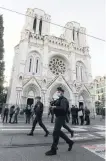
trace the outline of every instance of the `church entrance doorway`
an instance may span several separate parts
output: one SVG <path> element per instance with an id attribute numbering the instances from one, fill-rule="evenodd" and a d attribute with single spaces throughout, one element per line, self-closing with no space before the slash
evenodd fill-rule
<path id="1" fill-rule="evenodd" d="M 82 107 L 84 108 L 84 103 L 83 102 L 79 102 L 79 108 Z"/>
<path id="2" fill-rule="evenodd" d="M 31 105 L 30 106 L 34 103 L 34 99 L 32 98 L 28 98 L 27 101 L 27 105 Z"/>

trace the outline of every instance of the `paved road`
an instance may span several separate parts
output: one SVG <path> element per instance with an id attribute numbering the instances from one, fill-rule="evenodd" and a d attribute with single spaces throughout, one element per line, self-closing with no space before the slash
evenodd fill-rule
<path id="1" fill-rule="evenodd" d="M 51 157 L 47 157 L 43 154 L 50 148 L 52 141 L 52 135 L 53 127 L 54 125 L 50 123 L 50 120 L 44 118 L 44 122 L 47 127 L 51 133 L 48 138 L 44 138 L 44 133 L 42 129 L 38 126 L 37 126 L 33 137 L 31 136 L 27 136 L 26 134 L 30 131 L 31 127 L 31 125 L 27 125 L 25 124 L 23 119 L 19 119 L 19 124 L 0 124 L 0 161 L 79 161 L 79 157 L 81 161 L 102 161 L 104 157 L 105 145 L 104 147 L 105 127 L 104 122 L 99 120 L 94 122 L 93 119 L 90 126 L 72 126 L 70 123 L 69 125 L 75 132 L 73 139 L 75 142 L 72 152 L 67 152 L 67 148 L 68 148 L 64 141 L 61 138 L 60 141 L 58 155 L 56 156 Z M 70 134 L 67 131 L 63 129 L 68 135 L 70 138 Z"/>

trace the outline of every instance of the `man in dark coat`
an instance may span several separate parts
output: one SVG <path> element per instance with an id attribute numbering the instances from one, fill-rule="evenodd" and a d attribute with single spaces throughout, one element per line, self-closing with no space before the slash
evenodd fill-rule
<path id="1" fill-rule="evenodd" d="M 18 123 L 18 116 L 20 109 L 19 107 L 16 107 L 14 114 L 14 119 L 13 123 Z"/>
<path id="2" fill-rule="evenodd" d="M 15 105 L 11 106 L 10 111 L 10 117 L 9 122 L 10 124 L 14 113 L 15 106 L 13 106 Z"/>
<path id="3" fill-rule="evenodd" d="M 77 118 L 76 113 L 76 109 L 74 105 L 73 104 L 71 109 L 72 121 L 72 125 L 76 125 L 76 116 Z"/>
<path id="4" fill-rule="evenodd" d="M 3 124 L 6 118 L 6 124 L 8 120 L 8 118 L 9 110 L 7 106 L 5 106 L 3 113 Z"/>
<path id="5" fill-rule="evenodd" d="M 39 100 L 41 100 L 41 97 L 38 96 L 37 98 L 36 96 L 37 102 L 34 108 L 35 114 L 36 116 L 33 122 L 33 125 L 31 131 L 28 135 L 34 136 L 33 135 L 33 133 L 37 123 L 40 123 L 38 124 L 42 127 L 46 134 L 45 133 L 45 137 L 47 137 L 49 133 L 49 132 L 45 126 L 42 121 L 43 109 L 43 103 Z"/>
<path id="6" fill-rule="evenodd" d="M 26 116 L 26 125 L 27 123 L 30 124 L 31 114 L 31 106 L 29 105 L 27 105 L 24 111 Z"/>
<path id="7" fill-rule="evenodd" d="M 51 148 L 51 150 L 45 153 L 48 156 L 52 155 L 56 155 L 57 153 L 58 146 L 57 148 L 57 146 L 59 141 L 59 137 L 63 138 L 69 146 L 68 150 L 69 152 L 72 148 L 74 142 L 68 138 L 68 136 L 62 131 L 61 130 L 61 129 L 65 123 L 66 119 L 67 111 L 68 113 L 69 104 L 68 100 L 64 97 L 64 91 L 60 86 L 59 88 L 58 86 L 57 91 L 59 98 L 55 103 L 54 112 L 55 116 L 56 116 L 54 129 L 53 134 L 53 142 Z"/>
<path id="8" fill-rule="evenodd" d="M 86 106 L 85 108 L 85 117 L 86 125 L 90 125 L 90 111 Z"/>

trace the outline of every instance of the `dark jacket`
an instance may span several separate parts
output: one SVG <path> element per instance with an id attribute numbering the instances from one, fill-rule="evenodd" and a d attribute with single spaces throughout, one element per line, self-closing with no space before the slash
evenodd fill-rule
<path id="1" fill-rule="evenodd" d="M 41 117 L 42 117 L 43 111 L 43 103 L 39 102 L 37 102 L 34 108 L 34 113 L 35 111 L 36 116 Z"/>
<path id="2" fill-rule="evenodd" d="M 89 116 L 90 114 L 90 110 L 89 109 L 85 109 L 85 116 Z"/>
<path id="3" fill-rule="evenodd" d="M 14 113 L 15 106 L 11 106 L 10 111 L 10 115 L 13 115 Z"/>
<path id="4" fill-rule="evenodd" d="M 24 111 L 26 115 L 29 115 L 30 117 L 31 113 L 31 108 L 29 108 L 29 110 L 27 106 Z"/>
<path id="5" fill-rule="evenodd" d="M 7 109 L 6 107 L 4 110 L 4 115 L 8 115 L 9 111 L 8 107 Z"/>
<path id="6" fill-rule="evenodd" d="M 55 101 L 54 106 L 56 106 L 56 108 L 54 108 L 54 113 L 56 116 L 57 117 L 62 116 L 66 116 L 68 112 L 69 107 L 69 103 L 67 99 L 63 96 L 61 97 Z"/>
<path id="7" fill-rule="evenodd" d="M 72 106 L 71 111 L 72 116 L 77 116 L 77 110 L 74 106 L 73 108 Z"/>

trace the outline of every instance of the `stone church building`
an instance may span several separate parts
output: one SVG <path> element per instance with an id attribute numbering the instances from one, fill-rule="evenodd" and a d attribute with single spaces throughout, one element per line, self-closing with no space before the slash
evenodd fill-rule
<path id="1" fill-rule="evenodd" d="M 9 90 L 8 91 L 7 104 L 16 104 L 20 106 L 23 106 L 27 104 L 34 104 L 36 96 L 40 95 L 45 106 L 45 113 L 48 109 L 49 103 L 51 99 L 56 97 L 56 88 L 61 85 L 65 91 L 65 96 L 69 101 L 70 105 L 78 105 L 78 106 L 82 104 L 86 106 L 92 110 L 93 108 L 93 101 L 94 103 L 93 97 L 90 92 L 90 83 L 92 82 L 91 65 L 91 58 L 89 54 L 89 48 L 86 41 L 86 29 L 80 26 L 80 24 L 76 22 L 69 22 L 65 25 L 64 29 L 63 34 L 58 37 L 50 35 L 50 27 L 51 17 L 42 10 L 38 9 L 27 9 L 26 16 L 25 24 L 22 30 L 21 34 L 21 38 L 19 44 L 15 48 L 15 52 L 12 70 Z"/>

